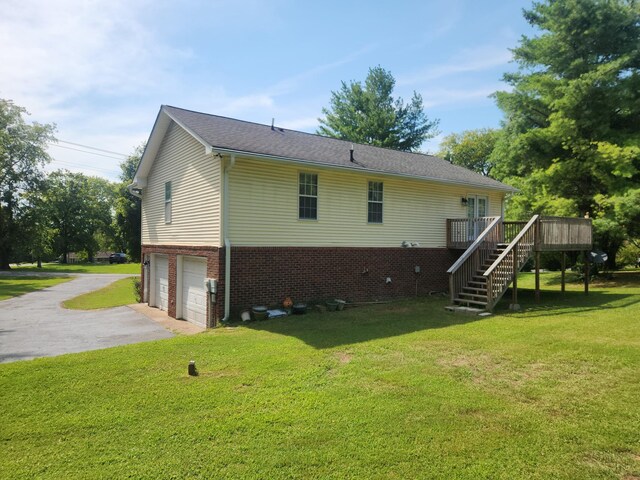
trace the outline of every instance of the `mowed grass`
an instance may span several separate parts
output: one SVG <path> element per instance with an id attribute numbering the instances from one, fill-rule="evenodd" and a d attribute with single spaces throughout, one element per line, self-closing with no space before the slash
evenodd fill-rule
<path id="1" fill-rule="evenodd" d="M 69 309 L 86 310 L 110 308 L 137 303 L 134 288 L 134 280 L 140 277 L 130 277 L 121 279 L 114 282 L 101 289 L 81 295 L 69 300 L 63 302 L 63 306 Z"/>
<path id="2" fill-rule="evenodd" d="M 34 276 L 20 276 L 2 275 L 0 278 L 0 301 L 50 287 L 71 280 L 73 277 L 56 277 Z"/>
<path id="3" fill-rule="evenodd" d="M 544 275 L 543 304 L 534 304 L 532 291 L 520 291 L 521 312 L 507 313 L 505 301 L 496 315 L 482 319 L 444 313 L 446 299 L 434 297 L 323 314 L 316 313 L 220 329 L 193 336 L 44 359 L 0 365 L 1 478 L 258 478 L 403 479 L 407 478 L 576 479 L 640 479 L 640 279 L 636 276 L 592 287 L 590 295 L 585 297 L 574 283 L 563 297 L 554 275 Z M 201 375 L 189 378 L 186 365 L 194 359 Z"/>
<path id="4" fill-rule="evenodd" d="M 142 266 L 138 263 L 112 264 L 107 263 L 93 264 L 87 263 L 71 264 L 49 263 L 44 263 L 41 268 L 37 268 L 36 264 L 22 264 L 18 266 L 13 266 L 12 270 L 20 272 L 37 272 L 60 273 L 72 273 L 113 274 L 140 274 Z"/>

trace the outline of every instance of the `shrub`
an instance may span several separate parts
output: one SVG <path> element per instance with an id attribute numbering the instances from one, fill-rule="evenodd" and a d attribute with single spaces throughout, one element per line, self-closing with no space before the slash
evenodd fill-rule
<path id="1" fill-rule="evenodd" d="M 137 277 L 132 280 L 134 291 L 134 295 L 137 303 L 142 303 L 142 283 L 140 278 Z"/>

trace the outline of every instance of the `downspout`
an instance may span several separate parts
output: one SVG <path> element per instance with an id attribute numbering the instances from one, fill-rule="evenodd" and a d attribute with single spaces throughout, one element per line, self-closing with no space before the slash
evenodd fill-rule
<path id="1" fill-rule="evenodd" d="M 231 153 L 229 163 L 225 166 L 223 177 L 223 219 L 222 217 L 225 252 L 225 287 L 224 310 L 224 318 L 220 321 L 223 323 L 229 321 L 230 315 L 230 298 L 231 276 L 231 242 L 228 235 L 229 215 L 229 173 L 235 165 L 236 155 Z"/>

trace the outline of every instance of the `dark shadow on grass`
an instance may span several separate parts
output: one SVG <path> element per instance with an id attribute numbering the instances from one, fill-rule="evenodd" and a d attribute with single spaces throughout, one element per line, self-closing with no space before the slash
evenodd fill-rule
<path id="1" fill-rule="evenodd" d="M 640 303 L 640 296 L 618 290 L 614 293 L 610 290 L 601 291 L 593 290 L 587 295 L 582 291 L 568 291 L 564 293 L 556 291 L 542 290 L 540 302 L 535 302 L 535 291 L 531 289 L 518 289 L 518 302 L 521 308 L 520 312 L 513 312 L 508 309 L 511 302 L 512 289 L 509 289 L 493 311 L 497 314 L 508 315 L 512 314 L 516 315 L 525 312 L 530 316 L 558 316 L 568 312 L 575 313 L 599 310 L 624 308 L 635 304 Z M 538 313 L 534 315 L 530 315 L 530 312 Z"/>
<path id="2" fill-rule="evenodd" d="M 348 308 L 340 312 L 327 312 L 321 313 L 313 311 L 304 315 L 298 315 L 247 324 L 247 328 L 295 337 L 315 348 L 322 349 L 364 342 L 376 339 L 392 337 L 425 330 L 445 328 L 481 320 L 482 317 L 455 314 L 445 311 L 444 307 L 449 304 L 446 299 L 429 297 L 412 300 L 399 301 L 388 304 Z"/>
<path id="3" fill-rule="evenodd" d="M 0 354 L 0 363 L 7 363 L 24 360 L 30 360 L 36 357 L 35 353 L 31 352 L 22 352 L 18 353 L 12 353 Z"/>

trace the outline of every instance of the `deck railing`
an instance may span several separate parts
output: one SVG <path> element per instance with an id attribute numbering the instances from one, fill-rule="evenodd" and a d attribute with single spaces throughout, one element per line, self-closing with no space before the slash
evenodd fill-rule
<path id="1" fill-rule="evenodd" d="M 510 243 L 518 234 L 527 223 L 526 221 L 504 221 L 503 224 L 503 243 Z"/>
<path id="2" fill-rule="evenodd" d="M 582 251 L 592 249 L 592 230 L 591 219 L 560 217 L 544 217 L 540 216 L 540 224 L 539 243 L 536 248 L 542 251 Z M 472 219 L 467 218 L 457 219 L 447 219 L 447 247 L 454 249 L 467 249 L 477 237 L 495 217 L 483 217 Z M 501 225 L 501 243 L 509 243 L 518 235 L 527 222 L 523 221 L 504 221 Z"/>
<path id="3" fill-rule="evenodd" d="M 447 219 L 447 244 L 448 248 L 461 249 L 467 249 L 478 237 L 497 217 L 479 217 L 476 218 Z"/>
<path id="4" fill-rule="evenodd" d="M 486 271 L 483 275 L 485 277 L 487 285 L 487 309 L 492 310 L 495 305 L 500 299 L 505 292 L 508 286 L 527 261 L 538 243 L 537 238 L 537 232 L 539 231 L 540 219 L 539 215 L 534 215 L 531 219 L 509 244 L 507 247 Z"/>
<path id="5" fill-rule="evenodd" d="M 477 236 L 471 245 L 455 263 L 451 267 L 447 272 L 449 275 L 449 290 L 452 304 L 462 290 L 477 272 L 480 267 L 489 257 L 491 253 L 495 251 L 497 244 L 502 241 L 501 217 L 491 217 L 491 220 Z M 469 226 L 481 225 L 481 222 L 476 223 L 468 222 Z M 453 223 L 454 228 L 457 228 L 457 224 Z M 471 233 L 467 229 L 466 234 Z"/>
<path id="6" fill-rule="evenodd" d="M 590 250 L 592 247 L 592 226 L 591 219 L 586 218 L 548 217 L 541 217 L 540 234 L 540 246 L 541 250 L 554 250 L 558 251 L 573 250 Z"/>

